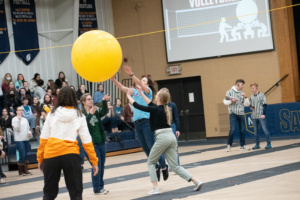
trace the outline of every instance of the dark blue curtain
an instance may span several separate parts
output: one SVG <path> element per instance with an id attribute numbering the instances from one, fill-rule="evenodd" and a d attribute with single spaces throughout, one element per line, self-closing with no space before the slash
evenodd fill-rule
<path id="1" fill-rule="evenodd" d="M 0 0 L 0 64 L 3 62 L 8 55 L 10 53 L 2 53 L 5 52 L 9 52 L 10 50 L 9 40 L 7 26 L 6 16 L 5 9 L 4 0 Z"/>
<path id="2" fill-rule="evenodd" d="M 12 22 L 14 37 L 15 48 L 16 54 L 27 66 L 32 62 L 39 52 L 39 46 L 37 26 L 36 21 L 36 17 L 35 4 L 34 0 L 22 0 L 18 1 L 10 0 Z"/>

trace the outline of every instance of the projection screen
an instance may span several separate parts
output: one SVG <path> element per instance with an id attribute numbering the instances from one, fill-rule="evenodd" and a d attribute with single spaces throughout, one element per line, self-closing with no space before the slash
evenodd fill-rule
<path id="1" fill-rule="evenodd" d="M 166 43 L 167 59 L 169 63 L 182 61 L 215 57 L 270 50 L 274 49 L 269 9 L 269 4 L 268 0 L 162 0 L 165 31 L 165 39 Z"/>

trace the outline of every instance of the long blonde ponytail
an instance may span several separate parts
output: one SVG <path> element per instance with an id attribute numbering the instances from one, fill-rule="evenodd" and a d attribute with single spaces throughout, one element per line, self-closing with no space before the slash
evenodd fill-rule
<path id="1" fill-rule="evenodd" d="M 164 108 L 166 115 L 168 125 L 172 125 L 171 124 L 172 117 L 171 112 L 168 105 L 166 104 L 165 103 Z"/>
<path id="2" fill-rule="evenodd" d="M 172 117 L 170 109 L 167 104 L 170 102 L 170 94 L 167 88 L 163 88 L 159 91 L 159 95 L 160 101 L 164 106 L 164 110 L 166 115 L 168 125 L 171 125 Z"/>

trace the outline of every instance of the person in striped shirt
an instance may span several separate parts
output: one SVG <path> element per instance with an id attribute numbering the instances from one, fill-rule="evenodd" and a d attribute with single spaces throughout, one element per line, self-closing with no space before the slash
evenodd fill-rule
<path id="1" fill-rule="evenodd" d="M 236 80 L 235 85 L 231 89 L 226 92 L 226 96 L 224 100 L 223 101 L 224 104 L 228 106 L 229 115 L 230 119 L 230 130 L 229 132 L 227 146 L 226 151 L 229 152 L 233 142 L 233 139 L 236 125 L 238 125 L 240 130 L 240 149 L 243 150 L 251 150 L 246 146 L 245 139 L 245 127 L 244 110 L 244 106 L 249 106 L 250 104 L 249 100 L 246 96 L 245 93 L 242 92 L 245 82 L 243 79 L 240 79 Z"/>
<path id="2" fill-rule="evenodd" d="M 272 148 L 271 145 L 270 135 L 267 127 L 266 116 L 266 109 L 267 103 L 266 98 L 264 94 L 258 91 L 258 83 L 254 83 L 250 85 L 250 86 L 252 93 L 250 100 L 250 109 L 252 110 L 252 114 L 251 115 L 254 129 L 256 145 L 252 148 L 253 150 L 260 149 L 259 129 L 259 127 L 261 127 L 266 136 L 266 139 L 267 145 L 264 149 L 268 149 Z"/>

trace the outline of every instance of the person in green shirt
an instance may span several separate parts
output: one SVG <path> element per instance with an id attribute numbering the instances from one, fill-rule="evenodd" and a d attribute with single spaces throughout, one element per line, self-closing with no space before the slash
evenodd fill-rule
<path id="1" fill-rule="evenodd" d="M 105 190 L 104 187 L 103 174 L 104 176 L 104 167 L 106 155 L 106 151 L 105 147 L 106 137 L 104 130 L 103 125 L 101 121 L 101 117 L 105 116 L 107 114 L 108 110 L 107 105 L 107 101 L 110 97 L 107 95 L 104 96 L 102 100 L 102 110 L 100 107 L 94 106 L 93 105 L 93 100 L 90 94 L 83 94 L 80 99 L 82 106 L 82 112 L 86 117 L 88 128 L 91 135 L 94 146 L 95 151 L 98 158 L 98 162 L 99 172 L 95 177 L 92 173 L 92 182 L 93 186 L 94 194 L 107 194 L 109 190 Z M 88 159 L 88 156 L 85 152 L 85 155 Z"/>

